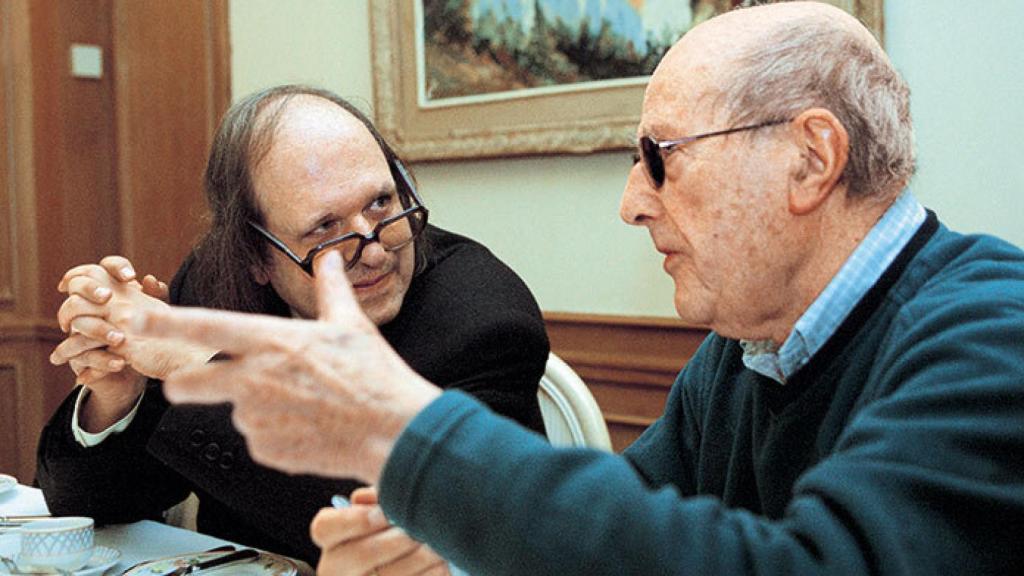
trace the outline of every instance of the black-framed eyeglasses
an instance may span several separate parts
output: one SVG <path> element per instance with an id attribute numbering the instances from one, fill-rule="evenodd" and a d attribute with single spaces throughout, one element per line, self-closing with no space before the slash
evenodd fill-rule
<path id="1" fill-rule="evenodd" d="M 792 119 L 778 119 L 751 125 L 748 125 L 660 142 L 649 136 L 640 137 L 638 143 L 639 153 L 634 156 L 634 162 L 643 161 L 647 176 L 654 188 L 660 189 L 664 183 L 665 177 L 665 157 L 680 146 L 702 139 L 787 123 Z"/>
<path id="2" fill-rule="evenodd" d="M 426 226 L 429 212 L 420 198 L 405 167 L 396 159 L 393 163 L 402 181 L 397 183 L 399 199 L 404 209 L 399 213 L 383 219 L 367 234 L 351 232 L 320 243 L 308 251 L 305 258 L 300 258 L 283 242 L 261 225 L 253 221 L 249 221 L 250 226 L 262 235 L 270 244 L 281 252 L 310 276 L 314 275 L 313 262 L 318 255 L 326 250 L 336 248 L 340 250 L 347 271 L 357 265 L 364 249 L 369 243 L 378 242 L 385 251 L 396 251 L 410 244 L 422 233 Z"/>

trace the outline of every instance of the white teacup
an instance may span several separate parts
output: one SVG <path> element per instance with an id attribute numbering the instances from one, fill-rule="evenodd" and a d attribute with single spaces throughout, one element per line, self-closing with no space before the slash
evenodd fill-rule
<path id="1" fill-rule="evenodd" d="M 18 566 L 23 571 L 54 571 L 58 570 L 73 571 L 85 565 L 94 553 L 94 522 L 92 518 L 84 517 L 57 517 L 32 521 L 21 526 L 15 531 L 20 537 L 20 551 L 17 557 Z"/>

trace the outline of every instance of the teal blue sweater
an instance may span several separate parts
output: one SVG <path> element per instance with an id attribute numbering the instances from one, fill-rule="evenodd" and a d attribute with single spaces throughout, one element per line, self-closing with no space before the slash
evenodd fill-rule
<path id="1" fill-rule="evenodd" d="M 584 449 L 558 450 L 458 392 L 447 392 L 416 417 L 398 441 L 381 479 L 381 503 L 392 520 L 477 576 L 496 574 L 1024 574 L 1024 252 L 991 237 L 966 237 L 947 230 L 930 215 L 926 223 L 817 355 L 783 387 L 743 367 L 739 343 L 711 334 L 677 379 L 662 417 L 620 457 Z"/>

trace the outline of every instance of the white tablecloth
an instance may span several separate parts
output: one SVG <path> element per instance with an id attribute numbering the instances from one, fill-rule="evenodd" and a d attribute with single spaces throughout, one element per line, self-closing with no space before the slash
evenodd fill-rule
<path id="1" fill-rule="evenodd" d="M 108 570 L 108 574 L 117 574 L 138 562 L 164 557 L 207 550 L 222 545 L 234 543 L 214 537 L 152 521 L 142 521 L 130 524 L 105 526 L 95 531 L 95 545 L 114 548 L 122 552 L 119 564 Z M 46 514 L 48 510 L 40 490 L 19 485 L 14 489 L 0 494 L 0 516 Z M 303 563 L 297 562 L 302 574 L 312 574 L 311 569 Z"/>

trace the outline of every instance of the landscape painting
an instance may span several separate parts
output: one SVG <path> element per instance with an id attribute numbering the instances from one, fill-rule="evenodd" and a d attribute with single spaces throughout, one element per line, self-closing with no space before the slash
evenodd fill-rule
<path id="1" fill-rule="evenodd" d="M 420 98 L 422 105 L 466 102 L 466 97 L 520 97 L 541 89 L 575 89 L 586 83 L 635 79 L 640 82 L 650 74 L 667 49 L 693 24 L 695 11 L 700 16 L 714 13 L 713 2 L 677 0 L 419 0 L 418 53 L 421 59 Z"/>
<path id="2" fill-rule="evenodd" d="M 409 162 L 560 153 L 588 153 L 604 150 L 628 150 L 635 146 L 635 134 L 645 87 L 654 68 L 668 48 L 692 27 L 716 15 L 738 7 L 765 3 L 771 0 L 368 0 L 371 20 L 375 124 Z M 883 0 L 826 0 L 859 17 L 881 40 L 883 33 Z"/>

